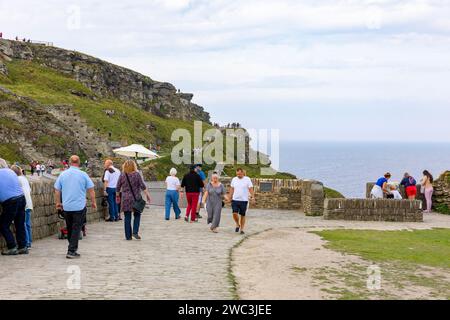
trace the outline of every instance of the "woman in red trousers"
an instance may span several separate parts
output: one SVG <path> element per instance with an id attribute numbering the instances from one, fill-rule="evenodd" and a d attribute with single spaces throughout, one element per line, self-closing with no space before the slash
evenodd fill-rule
<path id="1" fill-rule="evenodd" d="M 190 172 L 183 177 L 181 185 L 181 188 L 184 188 L 185 192 L 186 192 L 187 206 L 185 221 L 189 223 L 189 216 L 191 223 L 196 221 L 196 211 L 201 189 L 205 186 L 199 174 L 195 171 L 195 167 L 191 167 Z"/>

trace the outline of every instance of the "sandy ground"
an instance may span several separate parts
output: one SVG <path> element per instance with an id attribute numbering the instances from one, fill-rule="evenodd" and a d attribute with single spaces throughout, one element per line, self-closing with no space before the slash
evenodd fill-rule
<path id="1" fill-rule="evenodd" d="M 389 272 L 391 278 L 382 278 L 382 290 L 367 290 L 367 268 L 372 264 L 356 256 L 341 253 L 325 248 L 326 242 L 317 235 L 309 232 L 318 228 L 280 228 L 266 231 L 250 237 L 244 241 L 241 245 L 233 250 L 232 257 L 232 270 L 237 282 L 237 292 L 240 299 L 246 300 L 257 299 L 316 300 L 341 298 L 343 292 L 352 293 L 351 297 L 358 296 L 364 299 L 447 299 L 450 295 L 450 280 L 445 270 L 429 267 L 412 271 L 417 275 L 427 275 L 434 279 L 440 279 L 439 290 L 432 290 L 428 287 L 407 283 L 403 280 L 392 278 L 399 270 L 392 269 L 387 265 L 381 266 L 383 272 Z M 387 227 L 392 229 L 392 224 Z"/>

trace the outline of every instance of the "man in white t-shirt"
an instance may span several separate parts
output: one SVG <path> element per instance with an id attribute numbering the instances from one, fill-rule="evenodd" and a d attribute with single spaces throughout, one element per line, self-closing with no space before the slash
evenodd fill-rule
<path id="1" fill-rule="evenodd" d="M 106 160 L 104 165 L 105 171 L 103 180 L 104 184 L 104 193 L 107 198 L 110 218 L 105 221 L 112 222 L 121 220 L 120 216 L 119 207 L 116 201 L 116 190 L 117 184 L 121 174 L 120 170 L 114 167 L 112 160 Z"/>
<path id="2" fill-rule="evenodd" d="M 245 176 L 244 170 L 238 167 L 237 172 L 237 177 L 233 178 L 231 184 L 230 197 L 232 200 L 232 204 L 233 218 L 236 224 L 235 232 L 239 232 L 245 235 L 244 228 L 246 220 L 246 213 L 248 208 L 249 200 L 253 203 L 254 201 L 254 191 L 252 182 L 250 178 Z"/>

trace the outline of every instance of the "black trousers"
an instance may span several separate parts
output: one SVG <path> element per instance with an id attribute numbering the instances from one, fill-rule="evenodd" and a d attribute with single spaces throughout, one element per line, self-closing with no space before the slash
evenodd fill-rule
<path id="1" fill-rule="evenodd" d="M 86 220 L 86 215 L 87 209 L 85 208 L 80 211 L 65 211 L 64 213 L 68 235 L 69 246 L 68 247 L 68 252 L 73 253 L 77 252 L 78 248 L 78 244 L 81 230 Z"/>

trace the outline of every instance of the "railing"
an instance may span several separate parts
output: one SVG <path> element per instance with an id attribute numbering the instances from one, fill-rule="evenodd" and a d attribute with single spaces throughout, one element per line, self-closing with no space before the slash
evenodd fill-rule
<path id="1" fill-rule="evenodd" d="M 53 47 L 53 42 L 41 41 L 34 40 L 30 40 L 29 42 L 35 44 L 47 46 L 49 46 Z"/>

